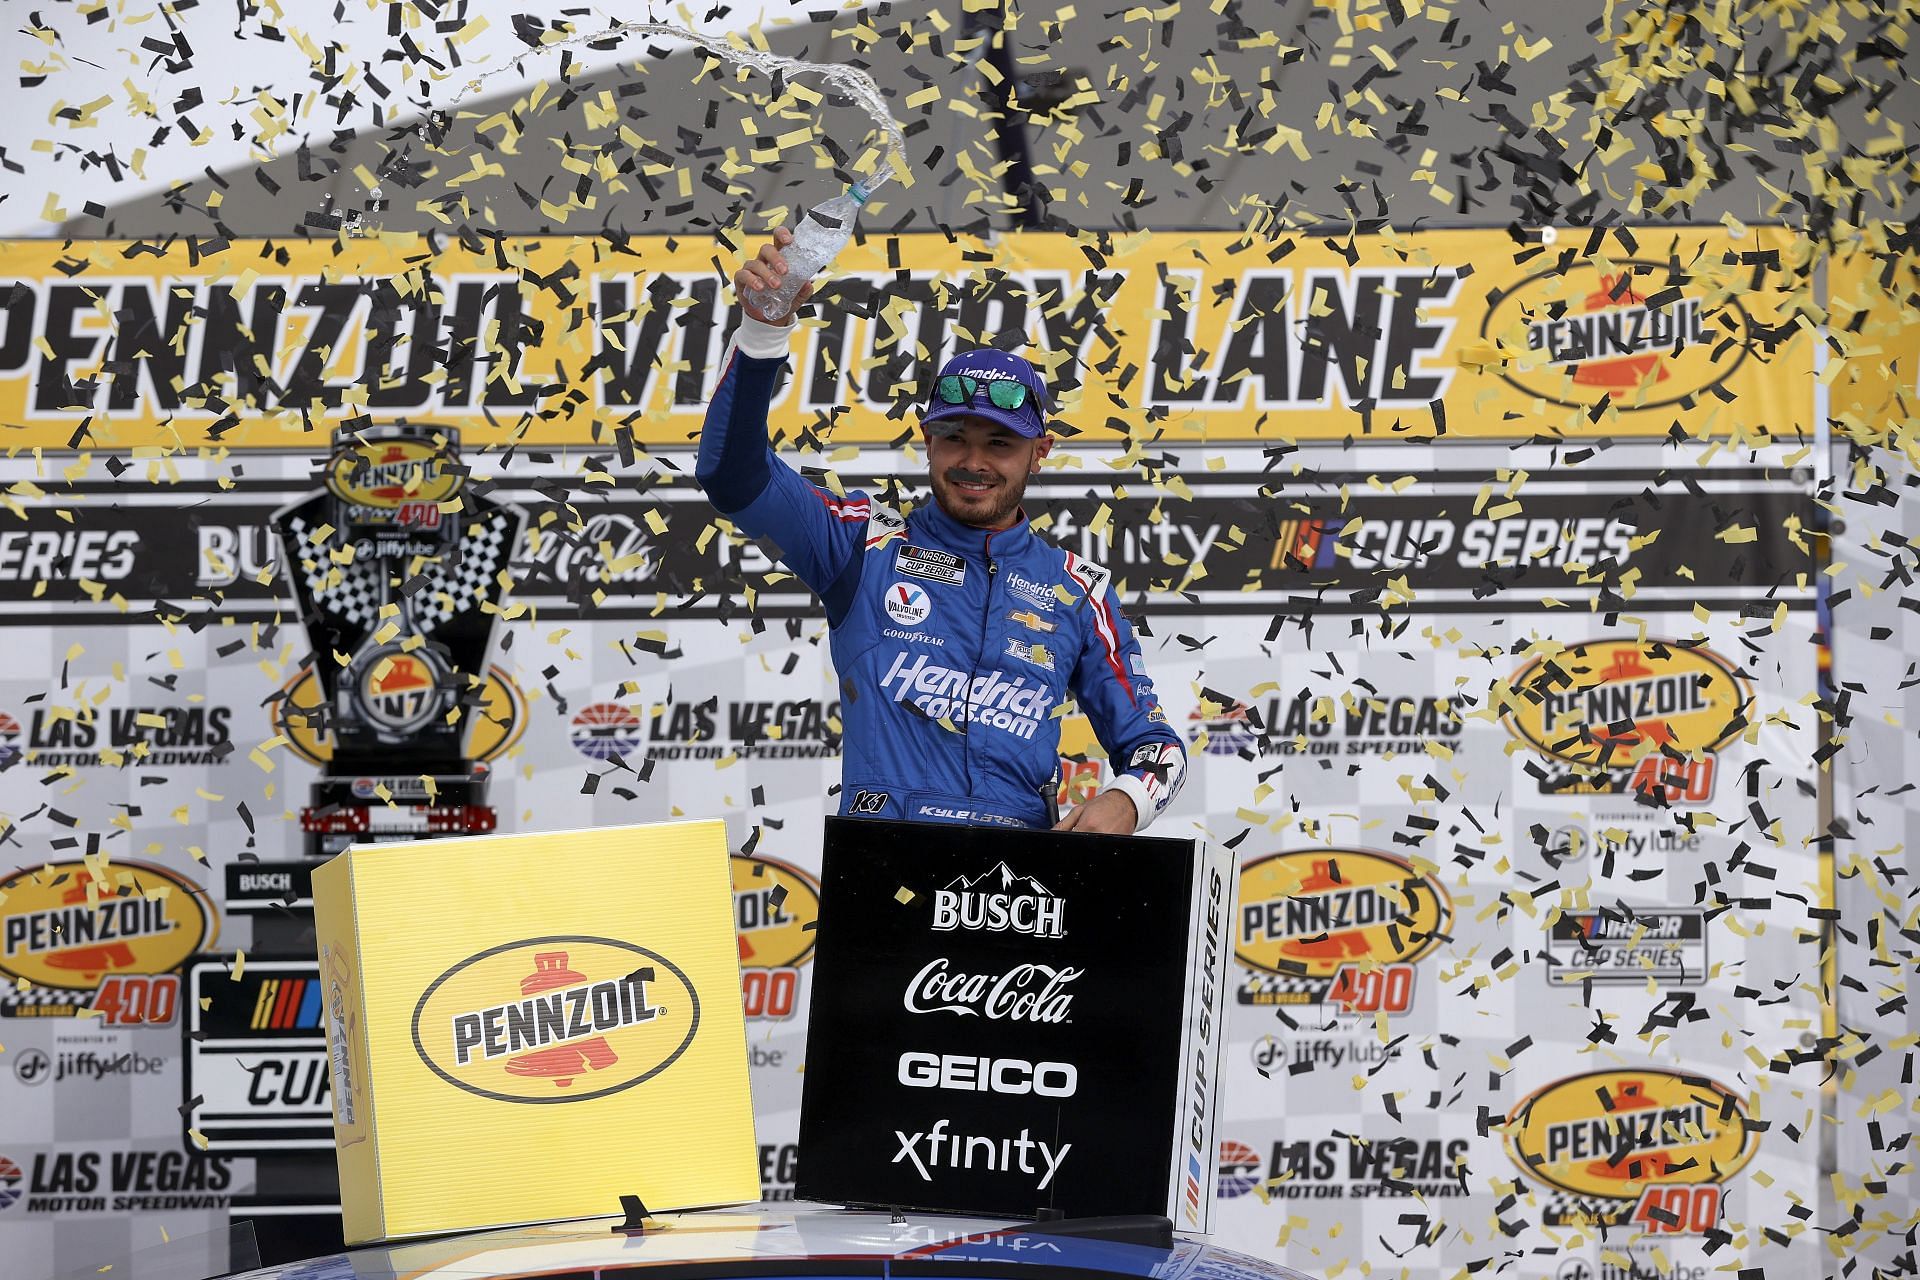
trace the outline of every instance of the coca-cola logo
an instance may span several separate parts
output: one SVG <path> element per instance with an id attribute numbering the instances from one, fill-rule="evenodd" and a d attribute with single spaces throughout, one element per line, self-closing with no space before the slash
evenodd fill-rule
<path id="1" fill-rule="evenodd" d="M 588 517 L 582 529 L 530 529 L 523 534 L 514 559 L 514 569 L 520 576 L 538 576 L 560 584 L 584 579 L 596 582 L 630 583 L 647 581 L 659 567 L 648 532 L 628 515 L 604 511 Z"/>
<path id="2" fill-rule="evenodd" d="M 1020 964 L 1000 974 L 952 972 L 948 958 L 943 957 L 927 962 L 911 980 L 902 999 L 905 1009 L 912 1013 L 950 1012 L 963 1016 L 983 1016 L 988 1019 L 1060 1024 L 1071 1021 L 1072 993 L 1064 989 L 1084 973 L 1081 968 L 1033 963 Z"/>

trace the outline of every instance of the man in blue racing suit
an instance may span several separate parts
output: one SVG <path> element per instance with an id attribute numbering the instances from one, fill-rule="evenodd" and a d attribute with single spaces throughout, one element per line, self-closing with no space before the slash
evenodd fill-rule
<path id="1" fill-rule="evenodd" d="M 1108 752 L 1112 784 L 1057 823 L 1058 828 L 1126 834 L 1145 829 L 1176 795 L 1186 764 L 1182 740 L 1165 719 L 1106 569 L 1036 537 L 1020 504 L 1027 482 L 1050 451 L 1045 382 L 1025 359 L 992 349 L 965 352 L 946 362 L 922 421 L 934 501 L 903 515 L 861 492 L 838 496 L 807 481 L 777 456 L 769 444 L 767 418 L 775 383 L 787 359 L 793 320 L 775 326 L 745 299 L 785 275 L 784 227 L 734 277 L 746 314 L 729 347 L 700 439 L 696 477 L 716 509 L 743 532 L 775 543 L 782 560 L 824 603 L 841 691 L 843 734 L 841 814 L 1041 829 L 1053 822 L 1061 711 L 1070 693 Z"/>

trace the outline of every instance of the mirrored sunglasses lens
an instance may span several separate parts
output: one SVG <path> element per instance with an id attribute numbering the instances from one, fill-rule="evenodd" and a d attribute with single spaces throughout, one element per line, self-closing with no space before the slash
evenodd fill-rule
<path id="1" fill-rule="evenodd" d="M 1017 409 L 1027 402 L 1028 387 L 1016 381 L 1006 380 L 996 380 L 988 384 L 989 397 L 992 404 L 1003 409 Z"/>

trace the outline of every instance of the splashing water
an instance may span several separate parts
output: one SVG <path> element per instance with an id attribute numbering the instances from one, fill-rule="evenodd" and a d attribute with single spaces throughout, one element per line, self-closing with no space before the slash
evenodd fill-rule
<path id="1" fill-rule="evenodd" d="M 732 44 L 720 37 L 700 33 L 669 23 L 651 21 L 622 23 L 545 45 L 516 56 L 512 62 L 470 79 L 456 97 L 436 114 L 443 123 L 451 118 L 452 109 L 491 78 L 518 69 L 518 62 L 527 55 L 597 43 L 633 35 L 670 37 L 685 40 L 726 61 L 774 78 L 809 74 L 836 87 L 870 117 L 889 142 L 889 151 L 873 176 L 860 183 L 869 194 L 896 174 L 895 164 L 905 165 L 907 154 L 904 133 L 889 112 L 881 89 L 865 70 L 841 64 L 810 62 Z"/>

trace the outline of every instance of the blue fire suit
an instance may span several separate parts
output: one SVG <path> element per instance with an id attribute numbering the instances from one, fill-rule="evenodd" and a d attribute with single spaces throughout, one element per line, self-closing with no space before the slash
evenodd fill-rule
<path id="1" fill-rule="evenodd" d="M 775 454 L 767 440 L 767 411 L 787 356 L 789 329 L 744 319 L 730 348 L 702 430 L 696 476 L 715 507 L 743 532 L 775 543 L 783 562 L 822 599 L 830 628 L 831 654 L 840 679 L 843 732 L 841 813 L 909 820 L 1038 828 L 1049 825 L 1059 763 L 1059 714 L 1070 693 L 1108 752 L 1112 786 L 1132 799 L 1141 831 L 1167 806 L 1180 786 L 1187 761 L 1180 736 L 1167 722 L 1106 569 L 1035 536 L 1023 512 L 1012 528 L 990 532 L 959 523 L 930 501 L 904 516 L 862 492 L 837 496 L 807 481 Z"/>

